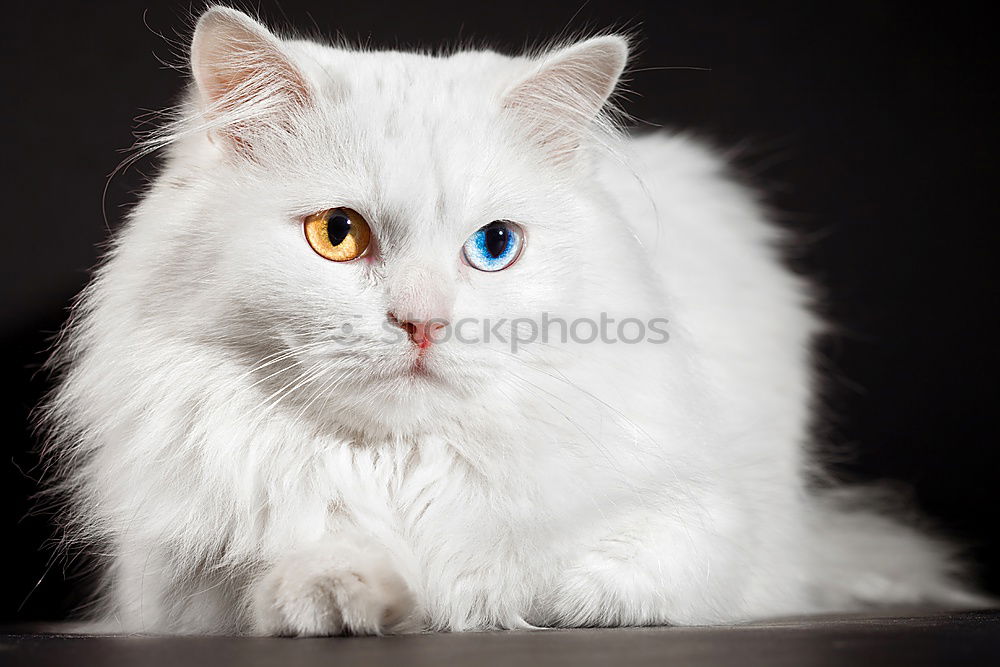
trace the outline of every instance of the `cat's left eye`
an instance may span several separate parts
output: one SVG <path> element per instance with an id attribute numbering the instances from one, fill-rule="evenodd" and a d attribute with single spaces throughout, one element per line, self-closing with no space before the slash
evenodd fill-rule
<path id="1" fill-rule="evenodd" d="M 524 234 L 520 226 L 512 222 L 504 220 L 499 220 L 490 223 L 476 231 L 465 243 L 463 247 L 463 254 L 468 264 L 481 271 L 494 272 L 509 268 L 518 258 L 522 250 Z"/>
<path id="2" fill-rule="evenodd" d="M 362 256 L 370 245 L 371 233 L 369 225 L 361 215 L 352 209 L 342 207 L 330 209 L 308 216 L 304 222 L 304 229 L 307 240 L 313 250 L 326 259 L 338 262 L 346 262 Z"/>

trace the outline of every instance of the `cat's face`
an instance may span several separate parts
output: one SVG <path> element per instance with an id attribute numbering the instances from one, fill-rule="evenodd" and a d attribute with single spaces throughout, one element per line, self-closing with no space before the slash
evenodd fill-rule
<path id="1" fill-rule="evenodd" d="M 229 10 L 212 10 L 200 21 L 192 54 L 201 117 L 214 124 L 192 162 L 206 196 L 197 214 L 199 247 L 210 247 L 219 326 L 231 333 L 258 377 L 278 395 L 291 394 L 302 411 L 318 406 L 333 413 L 352 411 L 369 419 L 403 423 L 428 417 L 447 403 L 492 387 L 516 386 L 520 364 L 543 363 L 551 345 L 511 352 L 511 320 L 584 311 L 590 272 L 610 234 L 607 216 L 575 152 L 620 74 L 625 54 L 622 40 L 602 37 L 538 60 L 506 58 L 490 52 L 462 53 L 444 59 L 412 54 L 350 52 L 303 42 L 280 42 L 245 16 Z M 413 325 L 448 323 L 423 342 L 412 337 Z M 317 235 L 310 237 L 307 221 L 328 210 Z M 345 239 L 355 244 L 347 251 L 325 252 Z M 495 222 L 486 245 L 478 230 Z"/>

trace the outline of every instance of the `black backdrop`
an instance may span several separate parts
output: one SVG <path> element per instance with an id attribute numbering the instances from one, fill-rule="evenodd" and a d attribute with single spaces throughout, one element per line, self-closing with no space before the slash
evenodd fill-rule
<path id="1" fill-rule="evenodd" d="M 304 0 L 260 1 L 258 10 L 274 26 L 330 35 L 337 33 L 375 45 L 410 47 L 478 37 L 502 48 L 512 48 L 565 31 L 620 26 L 636 29 L 644 41 L 634 64 L 628 110 L 645 122 L 689 129 L 725 147 L 741 148 L 737 166 L 763 190 L 782 218 L 808 241 L 795 253 L 794 264 L 826 286 L 825 310 L 840 332 L 821 346 L 820 362 L 828 374 L 824 415 L 819 424 L 825 451 L 837 454 L 840 473 L 854 479 L 896 479 L 913 488 L 920 507 L 948 532 L 970 544 L 988 586 L 1000 589 L 1000 514 L 994 495 L 998 474 L 996 392 L 997 289 L 993 256 L 998 239 L 994 200 L 997 95 L 991 58 L 992 21 L 959 3 L 838 2 L 822 8 L 807 3 L 534 1 L 405 3 Z M 58 328 L 71 296 L 81 288 L 109 229 L 114 228 L 155 164 L 145 161 L 104 185 L 130 143 L 137 116 L 175 101 L 183 74 L 167 65 L 180 62 L 191 22 L 192 2 L 86 3 L 50 0 L 4 6 L 4 90 L 2 269 L 3 400 L 0 421 L 6 451 L 1 459 L 3 553 L 9 562 L 0 592 L 0 621 L 60 616 L 77 600 L 61 562 L 48 567 L 49 518 L 29 512 L 39 473 L 26 417 L 46 385 L 37 371 L 48 336 Z"/>

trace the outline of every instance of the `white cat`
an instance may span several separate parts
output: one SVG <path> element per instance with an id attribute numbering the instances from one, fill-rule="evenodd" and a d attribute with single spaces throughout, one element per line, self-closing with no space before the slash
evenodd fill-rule
<path id="1" fill-rule="evenodd" d="M 311 635 L 559 626 L 725 623 L 773 615 L 851 609 L 882 603 L 979 604 L 964 586 L 950 548 L 855 502 L 858 496 L 820 486 L 808 435 L 814 381 L 809 342 L 823 328 L 809 308 L 809 286 L 784 269 L 774 245 L 782 239 L 750 193 L 727 178 L 721 159 L 685 138 L 661 133 L 632 140 L 615 132 L 606 106 L 627 61 L 627 40 L 610 34 L 523 58 L 476 50 L 447 56 L 355 50 L 277 38 L 243 13 L 216 6 L 199 20 L 190 54 L 194 85 L 176 120 L 151 143 L 167 147 L 166 165 L 133 213 L 78 303 L 54 360 L 61 377 L 44 414 L 53 435 L 49 452 L 67 497 L 67 536 L 107 558 L 101 618 L 126 631 Z"/>

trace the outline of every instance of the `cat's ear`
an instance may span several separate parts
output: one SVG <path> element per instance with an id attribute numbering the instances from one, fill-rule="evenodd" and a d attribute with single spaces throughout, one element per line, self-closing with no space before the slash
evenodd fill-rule
<path id="1" fill-rule="evenodd" d="M 311 103 L 313 94 L 307 80 L 284 52 L 281 41 L 260 24 L 241 12 L 225 7 L 213 7 L 202 15 L 197 24 L 191 45 L 191 68 L 204 114 L 215 133 L 230 141 L 240 151 L 250 150 L 255 132 L 281 129 L 295 113 Z"/>
<path id="2" fill-rule="evenodd" d="M 531 137 L 548 151 L 553 158 L 560 161 L 568 159 L 573 153 L 590 126 L 600 114 L 617 84 L 628 59 L 628 44 L 625 38 L 613 35 L 592 38 L 541 57 L 527 76 L 512 87 L 503 97 L 503 106 L 517 115 Z"/>

